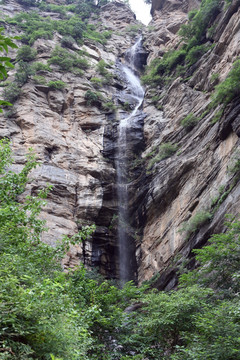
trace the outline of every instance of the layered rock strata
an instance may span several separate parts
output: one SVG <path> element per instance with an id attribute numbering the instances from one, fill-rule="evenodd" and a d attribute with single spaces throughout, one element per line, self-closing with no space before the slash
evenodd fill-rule
<path id="1" fill-rule="evenodd" d="M 240 1 L 233 2 L 218 15 L 213 40 L 217 44 L 203 56 L 193 67 L 191 79 L 183 82 L 181 78 L 175 79 L 168 88 L 158 90 L 161 100 L 162 111 L 158 111 L 151 103 L 150 98 L 153 94 L 149 91 L 144 110 L 148 115 L 145 121 L 144 131 L 147 148 L 143 157 L 155 151 L 161 143 L 171 143 L 177 145 L 177 150 L 174 155 L 155 164 L 148 172 L 149 191 L 145 198 L 143 212 L 146 217 L 143 227 L 143 233 L 142 242 L 139 248 L 139 281 L 148 280 L 155 276 L 155 285 L 162 289 L 169 289 L 176 285 L 177 281 L 176 272 L 176 264 L 181 263 L 181 258 L 192 258 L 192 249 L 204 246 L 211 234 L 224 231 L 225 214 L 239 215 L 240 197 L 240 187 L 238 179 L 230 170 L 239 157 L 239 100 L 227 106 L 221 119 L 215 123 L 214 117 L 219 109 L 204 114 L 211 99 L 210 95 L 214 87 L 212 75 L 217 73 L 220 81 L 224 80 L 234 62 L 240 56 L 239 51 Z M 172 19 L 180 12 L 185 12 L 184 2 L 170 1 L 155 1 L 153 5 L 153 26 L 163 21 L 164 13 Z M 200 120 L 190 132 L 181 126 L 181 121 L 191 112 Z M 195 231 L 190 232 L 191 225 L 198 217 L 209 212 L 213 218 L 202 220 Z M 170 40 L 166 39 L 160 46 L 168 48 Z M 155 41 L 152 45 L 152 52 L 155 56 L 157 47 Z M 188 266 L 193 266 L 195 262 L 191 261 Z M 156 38 L 154 34 L 149 37 Z"/>
<path id="2" fill-rule="evenodd" d="M 70 72 L 61 70 L 58 65 L 51 65 L 52 72 L 41 72 L 41 76 L 45 76 L 46 82 L 60 80 L 67 84 L 64 90 L 53 90 L 45 85 L 37 85 L 32 78 L 22 87 L 22 91 L 12 110 L 6 115 L 1 117 L 0 137 L 6 136 L 11 139 L 16 163 L 13 167 L 17 170 L 21 168 L 29 148 L 33 149 L 40 164 L 31 174 L 32 180 L 28 186 L 28 192 L 35 193 L 39 189 L 49 184 L 53 187 L 49 194 L 47 204 L 43 209 L 41 217 L 46 220 L 47 232 L 42 234 L 42 240 L 54 246 L 58 240 L 64 235 L 70 236 L 77 232 L 82 226 L 95 223 L 97 227 L 94 238 L 72 248 L 64 260 L 64 265 L 73 267 L 81 261 L 87 265 L 96 265 L 100 267 L 102 273 L 107 276 L 116 276 L 117 249 L 116 234 L 112 224 L 117 211 L 115 183 L 116 176 L 113 158 L 115 148 L 107 159 L 104 143 L 109 127 L 115 141 L 117 134 L 117 118 L 123 114 L 124 110 L 118 112 L 101 106 L 87 103 L 85 95 L 88 90 L 94 92 L 98 91 L 109 102 L 118 104 L 117 93 L 126 86 L 115 73 L 115 64 L 135 39 L 127 33 L 129 25 L 138 26 L 134 13 L 122 3 L 109 3 L 101 9 L 101 21 L 93 18 L 90 22 L 96 24 L 99 32 L 108 30 L 113 33 L 105 45 L 87 39 L 82 46 L 76 44 L 69 52 L 74 55 L 78 50 L 86 53 L 90 67 L 84 71 L 84 75 L 77 75 Z M 51 52 L 56 46 L 61 44 L 62 36 L 56 32 L 52 40 L 40 39 L 36 40 L 32 46 L 37 52 L 36 61 L 46 64 L 51 56 Z M 2 5 L 4 16 L 13 16 L 20 12 L 38 11 L 40 15 L 44 17 L 49 15 L 55 19 L 59 19 L 59 14 L 42 12 L 36 8 L 26 8 L 11 0 Z M 109 79 L 106 84 L 97 69 L 97 65 L 100 60 L 104 60 L 108 67 Z M 95 77 L 101 78 L 105 84 L 99 89 L 95 89 L 91 79 Z M 15 28 L 5 23 L 6 30 L 12 35 L 16 35 Z M 16 68 L 9 73 L 9 82 L 13 81 Z M 16 51 L 9 53 L 13 60 L 16 56 Z M 23 45 L 18 40 L 18 46 Z"/>
<path id="3" fill-rule="evenodd" d="M 239 137 L 240 133 L 239 104 L 238 99 L 227 106 L 219 122 L 213 121 L 218 109 L 205 113 L 211 100 L 210 96 L 217 82 L 225 79 L 234 62 L 239 56 L 240 0 L 233 0 L 227 8 L 223 6 L 214 23 L 214 32 L 207 34 L 209 43 L 216 43 L 188 70 L 190 74 L 171 80 L 167 87 L 147 89 L 143 109 L 145 115 L 139 118 L 138 126 L 128 134 L 132 148 L 129 160 L 129 207 L 130 235 L 136 246 L 137 269 L 139 282 L 155 278 L 155 285 L 162 289 L 169 289 L 177 285 L 176 269 L 182 258 L 186 257 L 191 260 L 189 266 L 194 266 L 192 249 L 203 246 L 211 234 L 224 230 L 224 217 L 226 213 L 238 214 L 240 202 L 238 177 L 230 170 L 239 158 Z M 22 93 L 8 116 L 1 117 L 0 135 L 11 138 L 16 161 L 15 170 L 21 169 L 29 146 L 34 149 L 40 164 L 31 175 L 32 179 L 28 186 L 28 192 L 34 193 L 48 183 L 53 186 L 41 215 L 46 220 L 49 231 L 43 234 L 43 240 L 53 245 L 63 234 L 71 235 L 77 232 L 83 225 L 96 223 L 97 229 L 93 238 L 71 249 L 65 260 L 65 265 L 73 267 L 81 261 L 88 265 L 98 266 L 103 275 L 118 277 L 117 236 L 116 226 L 117 208 L 115 159 L 119 119 L 132 110 L 131 97 L 118 69 L 119 57 L 123 61 L 123 55 L 134 42 L 134 32 L 139 26 L 133 13 L 121 2 L 112 2 L 101 9 L 101 20 L 92 18 L 99 31 L 110 30 L 113 34 L 104 46 L 87 39 L 82 46 L 75 44 L 71 53 L 81 50 L 88 53 L 88 60 L 91 65 L 81 76 L 62 70 L 56 65 L 51 65 L 53 71 L 41 73 L 48 80 L 63 80 L 68 86 L 63 90 L 53 90 L 48 86 L 35 84 L 32 77 L 22 88 Z M 167 50 L 179 48 L 178 30 L 187 20 L 187 12 L 200 5 L 199 0 L 152 0 L 152 10 L 153 20 L 144 35 L 146 52 L 140 52 L 140 67 L 146 60 L 150 63 L 152 59 L 161 57 Z M 61 43 L 62 36 L 56 32 L 52 40 L 37 39 L 32 46 L 37 50 L 37 61 L 46 64 L 55 46 Z M 105 61 L 112 76 L 100 89 L 94 88 L 92 78 L 101 77 L 95 67 L 101 59 Z M 87 104 L 86 95 L 87 90 L 96 91 L 119 109 L 104 108 L 98 104 Z M 37 10 L 30 8 L 26 9 L 11 0 L 0 6 L 4 14 L 11 16 L 22 11 Z M 177 151 L 166 159 L 153 161 L 158 153 L 159 145 L 172 143 Z M 190 132 L 181 126 L 181 121 L 191 113 L 200 120 Z M 196 217 L 203 213 L 212 215 L 199 224 L 196 231 L 186 231 Z M 160 110 L 153 105 L 152 96 L 157 96 Z M 13 28 L 4 23 L 10 34 L 17 35 Z M 15 70 L 10 72 L 9 81 L 14 79 Z M 60 14 L 52 13 L 53 18 L 58 19 Z M 17 52 L 11 52 L 11 56 L 14 60 Z M 142 135 L 143 120 L 145 129 Z"/>

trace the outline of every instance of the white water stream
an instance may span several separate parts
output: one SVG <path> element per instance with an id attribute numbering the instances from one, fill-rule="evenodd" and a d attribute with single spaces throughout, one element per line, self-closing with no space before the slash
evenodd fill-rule
<path id="1" fill-rule="evenodd" d="M 130 94 L 132 103 L 134 104 L 134 108 L 130 115 L 120 121 L 118 133 L 118 149 L 116 162 L 117 180 L 118 210 L 118 234 L 119 256 L 119 264 L 120 280 L 124 282 L 132 280 L 131 261 L 131 254 L 128 234 L 130 226 L 129 227 L 128 194 L 128 184 L 129 180 L 128 175 L 128 133 L 133 125 L 137 114 L 144 98 L 144 92 L 139 79 L 134 72 L 137 53 L 141 43 L 142 38 L 139 38 L 137 42 L 127 51 L 127 59 L 126 64 L 121 65 L 121 69 L 125 76 Z"/>

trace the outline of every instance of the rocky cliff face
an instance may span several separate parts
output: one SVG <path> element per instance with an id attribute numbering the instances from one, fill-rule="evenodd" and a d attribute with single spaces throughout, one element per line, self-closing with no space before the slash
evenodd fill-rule
<path id="1" fill-rule="evenodd" d="M 143 109 L 144 115 L 139 118 L 139 126 L 128 135 L 132 146 L 129 170 L 129 217 L 131 237 L 136 247 L 136 263 L 139 282 L 156 277 L 155 285 L 161 288 L 170 288 L 176 285 L 176 267 L 184 257 L 192 259 L 192 249 L 203 246 L 212 233 L 224 230 L 224 217 L 226 213 L 238 214 L 240 202 L 240 189 L 238 179 L 229 169 L 239 157 L 239 104 L 237 100 L 226 107 L 219 122 L 213 121 L 218 109 L 206 112 L 215 83 L 225 79 L 233 63 L 239 56 L 240 0 L 233 0 L 226 9 L 223 5 L 214 22 L 214 30 L 209 37 L 209 43 L 215 43 L 189 70 L 189 74 L 171 79 L 167 85 L 151 89 L 147 87 Z M 97 229 L 92 239 L 72 249 L 66 256 L 65 265 L 74 266 L 81 261 L 88 265 L 99 266 L 102 273 L 108 276 L 117 276 L 118 268 L 116 219 L 117 213 L 115 158 L 116 154 L 118 123 L 120 118 L 126 115 L 133 105 L 126 84 L 119 71 L 119 59 L 124 60 L 124 53 L 133 43 L 139 25 L 133 13 L 121 2 L 113 2 L 103 7 L 99 16 L 91 19 L 99 31 L 113 31 L 111 36 L 104 45 L 88 39 L 82 44 L 76 44 L 68 51 L 73 55 L 80 51 L 86 54 L 90 66 L 81 75 L 60 69 L 58 65 L 51 64 L 52 72 L 44 72 L 40 74 L 50 81 L 62 80 L 68 85 L 62 90 L 53 90 L 49 86 L 35 83 L 32 76 L 22 88 L 22 92 L 10 113 L 1 119 L 0 135 L 11 138 L 16 161 L 15 169 L 21 168 L 28 148 L 32 146 L 42 164 L 33 172 L 28 191 L 33 193 L 49 182 L 53 187 L 49 195 L 47 206 L 43 209 L 42 216 L 46 220 L 49 231 L 43 235 L 43 240 L 54 245 L 63 234 L 72 235 L 83 225 L 96 223 Z M 148 65 L 154 58 L 161 58 L 166 51 L 179 47 L 178 29 L 187 21 L 187 11 L 200 7 L 200 0 L 153 0 L 152 5 L 153 20 L 144 34 L 145 51 L 139 53 L 140 59 L 139 72 L 148 55 Z M 32 46 L 37 52 L 37 61 L 46 64 L 55 46 L 61 44 L 62 35 L 55 31 L 53 39 L 37 39 Z M 11 16 L 27 9 L 11 0 L 2 5 L 3 14 Z M 157 158 L 159 146 L 171 143 L 174 147 L 173 155 L 165 159 Z M 194 129 L 185 129 L 180 122 L 189 114 L 199 119 Z M 92 93 L 101 92 L 101 98 L 97 101 L 87 102 L 86 93 L 89 89 Z M 99 71 L 98 64 L 103 59 L 107 65 L 108 80 Z M 17 29 L 4 22 L 9 33 L 16 34 Z M 15 70 L 8 73 L 10 82 L 14 79 Z M 58 20 L 60 15 L 53 12 L 50 16 Z M 43 18 L 50 14 L 39 10 Z M 157 108 L 153 103 L 153 97 L 157 98 Z M 16 53 L 11 53 L 12 58 L 16 58 Z M 193 259 L 188 266 L 195 265 Z"/>
<path id="2" fill-rule="evenodd" d="M 145 120 L 144 131 L 147 148 L 144 155 L 146 156 L 161 144 L 170 142 L 177 145 L 177 150 L 174 155 L 155 164 L 148 175 L 149 189 L 144 201 L 144 212 L 146 216 L 141 247 L 141 256 L 139 262 L 139 280 L 143 281 L 155 275 L 158 279 L 155 284 L 160 288 L 170 288 L 176 284 L 176 264 L 181 262 L 180 257 L 192 257 L 191 249 L 203 246 L 211 234 L 224 230 L 224 215 L 230 213 L 235 215 L 239 213 L 240 189 L 238 180 L 229 169 L 235 163 L 239 155 L 239 105 L 238 100 L 227 106 L 221 119 L 217 123 L 213 120 L 217 110 L 204 114 L 211 99 L 210 95 L 214 86 L 214 73 L 220 81 L 224 80 L 234 62 L 239 56 L 239 11 L 240 1 L 233 1 L 227 8 L 223 7 L 216 19 L 214 25 L 215 31 L 211 41 L 216 44 L 195 64 L 189 79 L 182 81 L 181 77 L 177 78 L 167 87 L 158 90 L 162 111 L 158 111 L 151 103 L 150 99 L 152 95 L 150 89 L 147 93 L 144 110 L 148 115 Z M 194 6 L 193 2 L 161 1 L 153 1 L 153 20 L 152 25 L 161 31 L 174 23 L 179 24 L 185 21 L 186 17 L 185 9 Z M 172 31 L 166 39 L 161 38 L 161 44 L 157 45 L 158 37 L 155 32 L 150 37 L 151 52 L 156 56 L 158 49 L 170 48 L 176 44 L 174 35 Z M 196 127 L 189 131 L 181 127 L 181 121 L 190 113 L 200 119 Z M 200 222 L 201 214 L 211 212 L 212 216 L 211 221 L 203 218 Z M 199 225 L 194 229 L 193 224 L 199 220 Z M 175 256 L 175 265 L 171 262 Z M 164 21 L 164 26 L 157 26 Z M 194 266 L 192 261 L 188 266 Z"/>
<path id="3" fill-rule="evenodd" d="M 115 171 L 113 159 L 104 157 L 104 142 L 105 134 L 109 133 L 116 138 L 117 114 L 108 107 L 104 108 L 99 102 L 88 104 L 85 95 L 88 90 L 93 93 L 100 92 L 105 102 L 113 105 L 115 101 L 114 97 L 124 86 L 115 73 L 115 63 L 124 53 L 133 41 L 127 30 L 130 25 L 138 26 L 133 13 L 123 3 L 110 3 L 101 9 L 101 18 L 95 16 L 90 22 L 96 24 L 98 31 L 113 31 L 111 38 L 103 45 L 90 40 L 85 40 L 82 46 L 75 44 L 69 51 L 71 56 L 82 50 L 86 55 L 86 59 L 90 65 L 82 74 L 78 75 L 68 71 L 64 71 L 57 65 L 51 65 L 52 72 L 42 71 L 36 75 L 44 76 L 46 82 L 60 80 L 66 82 L 66 88 L 62 90 L 53 90 L 48 86 L 34 83 L 33 75 L 22 88 L 22 92 L 11 111 L 1 118 L 1 137 L 8 136 L 11 140 L 16 162 L 15 169 L 21 168 L 24 161 L 24 157 L 30 147 L 34 150 L 40 163 L 36 170 L 31 174 L 32 180 L 29 186 L 29 192 L 34 193 L 39 189 L 47 184 L 52 185 L 47 204 L 41 215 L 49 230 L 42 235 L 42 240 L 54 245 L 64 235 L 73 235 L 84 225 L 97 223 L 97 229 L 93 239 L 71 249 L 64 261 L 65 266 L 75 266 L 80 260 L 88 265 L 94 264 L 100 266 L 102 273 L 116 275 L 116 235 L 110 230 L 113 218 L 117 210 L 115 184 Z M 47 64 L 55 47 L 61 45 L 62 36 L 56 31 L 52 40 L 38 39 L 31 46 L 38 52 L 35 61 Z M 37 11 L 42 17 L 50 16 L 55 19 L 60 20 L 59 14 L 44 12 L 35 8 L 26 8 L 14 1 L 8 1 L 1 7 L 4 14 L 11 17 L 21 12 Z M 107 65 L 108 81 L 97 71 L 97 65 L 101 59 Z M 10 34 L 16 35 L 17 29 L 6 22 L 5 27 Z M 101 84 L 100 88 L 94 88 L 93 78 L 98 78 Z M 16 68 L 9 73 L 8 81 L 13 81 Z M 11 52 L 11 57 L 16 59 L 16 52 Z M 18 45 L 22 45 L 19 40 Z"/>

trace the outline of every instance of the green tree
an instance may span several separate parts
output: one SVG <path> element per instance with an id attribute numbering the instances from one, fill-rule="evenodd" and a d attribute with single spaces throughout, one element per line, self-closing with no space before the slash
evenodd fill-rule
<path id="1" fill-rule="evenodd" d="M 17 46 L 12 40 L 12 38 L 4 36 L 3 34 L 4 28 L 0 28 L 0 52 L 3 52 L 8 53 L 9 47 L 12 48 L 17 48 Z M 5 56 L 1 57 L 0 58 L 0 81 L 6 78 L 7 78 L 7 72 L 8 68 L 12 68 L 14 67 L 11 62 L 11 60 L 9 57 Z M 0 100 L 0 112 L 3 112 L 2 107 L 11 105 L 12 104 L 5 100 Z M 18 39 L 18 37 L 14 37 L 13 39 Z"/>
<path id="2" fill-rule="evenodd" d="M 34 60 L 37 54 L 37 52 L 34 48 L 33 50 L 29 45 L 24 45 L 18 49 L 17 55 L 17 59 L 18 61 L 21 60 L 25 62 L 28 62 Z"/>
<path id="3" fill-rule="evenodd" d="M 68 291 L 70 284 L 69 276 L 61 271 L 58 255 L 61 255 L 62 247 L 55 249 L 40 241 L 40 234 L 44 229 L 44 222 L 37 218 L 44 204 L 42 199 L 47 196 L 47 190 L 40 190 L 38 195 L 25 197 L 24 202 L 18 202 L 19 195 L 23 193 L 27 182 L 29 172 L 37 166 L 32 154 L 28 154 L 28 160 L 19 174 L 6 169 L 12 161 L 9 143 L 5 140 L 0 140 L 0 155 L 1 159 L 0 168 L 0 291 L 0 335 L 1 355 L 5 359 L 17 360 L 34 359 L 50 359 L 50 353 L 63 359 L 87 359 L 86 353 L 91 341 L 87 327 L 83 322 L 83 318 L 78 312 L 79 310 Z"/>

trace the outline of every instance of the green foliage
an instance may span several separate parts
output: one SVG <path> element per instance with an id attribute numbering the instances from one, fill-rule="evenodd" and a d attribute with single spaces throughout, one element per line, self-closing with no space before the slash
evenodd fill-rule
<path id="1" fill-rule="evenodd" d="M 23 193 L 27 182 L 29 172 L 37 165 L 31 152 L 26 163 L 18 175 L 6 169 L 11 161 L 11 151 L 7 141 L 1 139 L 0 146 L 0 154 L 1 158 L 0 169 L 0 256 L 1 260 L 0 265 L 0 300 L 1 306 L 0 329 L 1 356 L 5 359 L 24 360 L 28 358 L 49 359 L 51 353 L 56 357 L 60 357 L 64 359 L 87 359 L 86 352 L 91 340 L 89 339 L 87 327 L 83 323 L 83 319 L 78 319 L 76 305 L 68 292 L 70 285 L 67 275 L 62 272 L 57 257 L 56 250 L 40 241 L 40 236 L 44 228 L 44 222 L 38 219 L 43 203 L 42 198 L 46 198 L 48 190 L 40 190 L 38 195 L 26 197 L 23 203 L 17 201 L 19 195 Z"/>
<path id="2" fill-rule="evenodd" d="M 37 4 L 37 0 L 17 0 L 18 3 L 22 5 L 27 7 L 34 6 Z"/>
<path id="3" fill-rule="evenodd" d="M 85 94 L 85 98 L 88 106 L 94 105 L 95 106 L 99 106 L 97 107 L 101 106 L 102 100 L 102 96 L 99 92 L 95 92 L 91 90 L 87 90 L 87 92 Z"/>
<path id="4" fill-rule="evenodd" d="M 104 77 L 103 83 L 107 83 L 111 80 L 113 76 L 109 71 L 107 68 L 110 66 L 108 65 L 103 59 L 99 61 L 97 65 L 97 70 L 99 73 L 100 74 Z"/>
<path id="5" fill-rule="evenodd" d="M 45 77 L 37 75 L 33 76 L 33 81 L 37 84 L 42 85 L 46 85 L 47 81 L 46 81 Z"/>
<path id="6" fill-rule="evenodd" d="M 134 320 L 134 327 L 132 323 L 130 328 L 127 323 L 125 335 L 124 345 L 129 347 L 129 350 L 134 351 L 138 354 L 143 354 L 147 359 L 158 360 L 170 358 L 170 354 L 175 351 L 175 346 L 181 343 L 183 334 L 193 332 L 195 328 L 195 317 L 208 302 L 208 298 L 212 291 L 208 289 L 201 289 L 197 286 L 193 286 L 176 292 L 159 292 L 153 291 L 146 295 L 142 300 L 144 305 L 141 312 Z M 169 357 L 163 356 L 167 353 Z"/>
<path id="7" fill-rule="evenodd" d="M 35 72 L 44 71 L 51 72 L 51 69 L 48 64 L 44 64 L 40 62 L 34 62 L 32 65 L 32 67 L 34 71 Z"/>
<path id="8" fill-rule="evenodd" d="M 2 34 L 4 32 L 4 28 L 2 26 L 0 29 L 0 51 L 2 52 L 6 51 L 4 52 L 8 53 L 9 47 L 15 49 L 19 48 L 18 47 L 13 41 L 13 39 L 19 39 L 19 37 L 7 37 Z"/>
<path id="9" fill-rule="evenodd" d="M 157 154 L 149 163 L 147 168 L 150 169 L 152 168 L 154 164 L 173 155 L 177 150 L 177 145 L 173 144 L 170 142 L 166 143 L 162 143 L 159 147 L 158 153 Z"/>
<path id="10" fill-rule="evenodd" d="M 61 46 L 64 47 L 72 49 L 75 42 L 74 38 L 71 36 L 64 36 L 61 40 Z"/>
<path id="11" fill-rule="evenodd" d="M 48 82 L 47 85 L 51 90 L 62 90 L 66 87 L 66 83 L 60 80 L 52 80 Z"/>
<path id="12" fill-rule="evenodd" d="M 13 39 L 3 35 L 4 28 L 0 28 L 0 52 L 3 52 L 8 53 L 9 47 L 12 48 L 17 48 L 17 45 L 11 40 Z M 5 56 L 1 56 L 0 59 L 0 81 L 6 79 L 8 75 L 7 76 L 7 72 L 8 68 L 12 68 L 14 67 L 11 62 L 10 58 Z M 0 100 L 0 114 L 3 110 L 2 109 L 3 106 L 11 106 L 11 103 L 5 98 L 4 100 Z M 15 39 L 17 39 L 17 37 L 12 38 Z"/>
<path id="13" fill-rule="evenodd" d="M 219 104 L 223 104 L 226 105 L 240 94 L 240 60 L 235 61 L 235 62 L 226 79 L 222 82 L 216 86 L 215 91 L 213 95 L 213 100 L 212 100 L 215 105 Z"/>
<path id="14" fill-rule="evenodd" d="M 18 62 L 17 71 L 15 75 L 15 81 L 17 84 L 17 85 L 21 87 L 22 86 L 29 80 L 31 76 L 35 74 L 35 72 L 33 68 L 28 62 L 25 62 L 22 60 Z"/>
<path id="15" fill-rule="evenodd" d="M 98 89 L 102 87 L 103 83 L 103 80 L 97 77 L 92 77 L 91 80 L 90 80 L 94 87 Z"/>
<path id="16" fill-rule="evenodd" d="M 183 49 L 179 49 L 181 50 L 169 51 L 163 55 L 162 59 L 155 59 L 151 62 L 150 66 L 146 69 L 147 73 L 143 76 L 141 78 L 144 84 L 160 84 L 167 80 L 169 80 L 165 77 L 170 74 L 177 65 L 181 65 L 184 61 L 186 56 L 186 51 Z"/>
<path id="17" fill-rule="evenodd" d="M 184 77 L 186 70 L 199 60 L 204 53 L 210 49 L 209 45 L 206 45 L 207 39 L 206 34 L 213 21 L 215 20 L 216 16 L 220 11 L 222 4 L 222 0 L 205 0 L 201 2 L 200 10 L 194 10 L 189 13 L 189 22 L 181 26 L 179 34 L 182 37 L 183 43 L 179 49 L 169 51 L 163 55 L 162 59 L 154 59 L 151 64 L 147 67 L 144 75 L 142 78 L 143 83 L 153 86 L 160 85 L 166 85 L 169 81 L 169 74 L 173 77 L 177 77 L 179 76 Z"/>
<path id="18" fill-rule="evenodd" d="M 140 31 L 141 33 L 142 28 L 143 28 L 142 24 L 138 24 L 134 25 L 129 25 L 125 28 L 125 32 L 129 34 L 130 36 L 135 37 Z"/>
<path id="19" fill-rule="evenodd" d="M 201 44 L 203 45 L 197 45 L 192 47 L 188 52 L 186 58 L 186 62 L 189 67 L 199 60 L 204 53 L 210 48 L 205 45 L 206 44 Z"/>
<path id="20" fill-rule="evenodd" d="M 211 76 L 211 82 L 218 82 L 219 80 L 219 78 L 220 74 L 218 73 L 213 73 Z"/>
<path id="21" fill-rule="evenodd" d="M 197 213 L 192 217 L 191 217 L 189 221 L 183 224 L 180 230 L 181 234 L 183 231 L 188 239 L 189 238 L 191 234 L 198 230 L 202 226 L 212 218 L 212 214 L 209 212 L 205 210 L 202 210 Z"/>
<path id="22" fill-rule="evenodd" d="M 83 227 L 82 231 L 72 238 L 66 237 L 55 249 L 40 241 L 41 233 L 44 229 L 44 223 L 38 218 L 41 208 L 49 190 L 40 190 L 38 195 L 25 197 L 18 203 L 18 196 L 24 192 L 29 172 L 37 165 L 31 153 L 19 174 L 6 170 L 12 162 L 10 147 L 7 141 L 1 139 L 0 144 L 0 286 L 0 334 L 1 358 L 5 360 L 25 360 L 29 359 L 50 360 L 134 360 L 185 360 L 207 359 L 222 360 L 240 360 L 239 341 L 239 303 L 238 294 L 240 282 L 239 270 L 240 256 L 240 222 L 233 219 L 229 222 L 225 233 L 213 235 L 207 246 L 194 251 L 200 267 L 181 276 L 179 290 L 167 292 L 149 291 L 145 285 L 139 288 L 128 282 L 120 289 L 92 272 L 88 272 L 81 266 L 67 274 L 62 272 L 59 261 L 69 246 L 89 237 L 96 227 Z"/>
<path id="23" fill-rule="evenodd" d="M 24 45 L 18 49 L 17 56 L 17 61 L 21 60 L 25 62 L 28 62 L 34 60 L 37 54 L 37 52 L 36 50 L 31 48 L 31 47 L 27 45 Z"/>
<path id="24" fill-rule="evenodd" d="M 53 29 L 53 22 L 49 17 L 48 19 L 40 17 L 40 15 L 36 12 L 21 12 L 12 18 L 7 18 L 6 20 L 9 24 L 14 25 L 18 28 L 17 29 L 24 32 L 24 34 L 21 38 L 22 42 L 31 45 L 39 38 L 48 39 L 52 39 L 54 27 Z"/>
<path id="25" fill-rule="evenodd" d="M 102 109 L 108 112 L 114 112 L 116 109 L 117 108 L 113 101 L 107 101 L 105 102 L 104 102 L 102 106 L 104 108 Z"/>
<path id="26" fill-rule="evenodd" d="M 57 45 L 51 54 L 51 57 L 48 62 L 50 64 L 55 64 L 59 66 L 61 70 L 66 71 L 74 71 L 74 67 L 82 70 L 86 70 L 89 66 L 89 64 L 87 60 L 79 56 L 78 55 L 58 46 Z"/>
<path id="27" fill-rule="evenodd" d="M 181 122 L 181 125 L 188 131 L 192 130 L 194 126 L 198 123 L 199 119 L 200 118 L 198 118 L 192 113 L 191 113 L 185 117 Z"/>
<path id="28" fill-rule="evenodd" d="M 16 84 L 18 83 L 14 82 L 5 87 L 3 91 L 3 98 L 6 102 L 7 101 L 11 103 L 14 103 L 18 98 L 21 94 L 21 88 Z"/>
<path id="29" fill-rule="evenodd" d="M 181 283 L 185 286 L 196 282 L 201 285 L 210 286 L 225 298 L 234 297 L 238 294 L 240 283 L 239 268 L 240 250 L 240 222 L 230 216 L 226 225 L 228 229 L 227 233 L 215 234 L 209 239 L 209 244 L 201 249 L 194 250 L 197 261 L 201 264 L 200 268 L 181 276 Z"/>
<path id="30" fill-rule="evenodd" d="M 230 174 L 239 176 L 240 172 L 240 152 L 238 151 L 236 151 L 231 161 L 231 162 L 228 167 L 228 171 Z"/>
<path id="31" fill-rule="evenodd" d="M 177 360 L 198 360 L 205 359 L 224 360 L 222 359 L 236 360 L 240 360 L 239 343 L 239 337 L 238 337 L 240 329 L 239 324 L 239 301 L 229 302 L 231 301 L 224 301 L 220 303 L 216 303 L 216 306 L 212 306 L 205 310 L 203 314 L 198 314 L 195 320 L 196 329 L 194 334 L 187 333 L 183 335 L 184 341 L 188 344 L 186 347 L 182 346 L 178 346 L 177 353 L 170 359 Z"/>
<path id="32" fill-rule="evenodd" d="M 200 9 L 196 12 L 190 12 L 189 23 L 182 25 L 181 29 L 180 29 L 179 33 L 184 39 L 188 41 L 188 47 L 191 48 L 201 43 L 204 39 L 207 30 L 209 25 L 212 25 L 212 19 L 213 21 L 218 13 L 219 13 L 221 5 L 221 0 L 205 0 L 201 2 Z"/>

